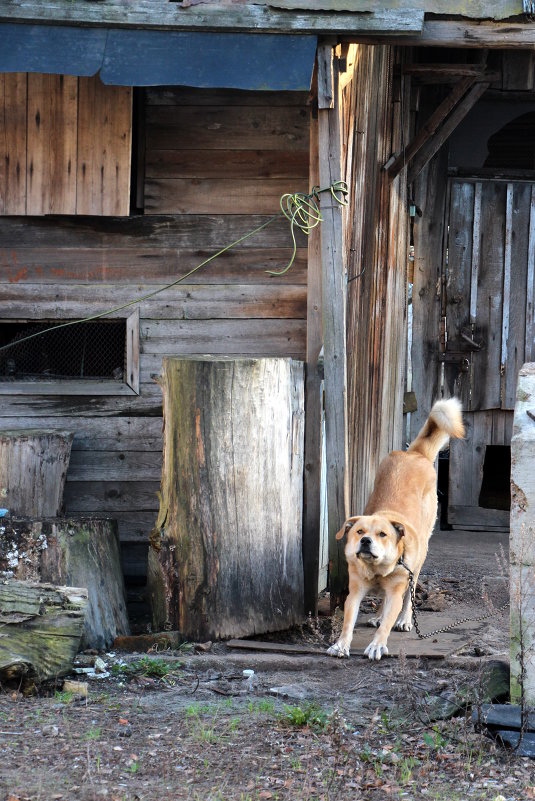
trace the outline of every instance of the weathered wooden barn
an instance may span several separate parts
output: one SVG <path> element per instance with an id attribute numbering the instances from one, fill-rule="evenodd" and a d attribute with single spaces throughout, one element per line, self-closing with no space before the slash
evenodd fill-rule
<path id="1" fill-rule="evenodd" d="M 380 12 L 364 0 L 317 3 L 313 12 L 298 0 L 216 4 L 107 0 L 97 3 L 0 1 L 2 158 L 0 167 L 0 346 L 56 324 L 120 306 L 170 284 L 222 247 L 263 224 L 278 211 L 280 195 L 346 180 L 349 191 L 347 208 L 327 193 L 320 196 L 324 222 L 307 238 L 298 236 L 294 266 L 279 276 L 293 254 L 288 222 L 282 218 L 196 272 L 185 282 L 89 324 L 64 328 L 58 345 L 0 352 L 0 428 L 64 428 L 75 432 L 66 490 L 66 513 L 114 516 L 119 522 L 125 576 L 131 589 L 144 584 L 147 539 L 157 514 L 161 463 L 161 392 L 154 380 L 164 355 L 291 356 L 306 362 L 306 424 L 303 533 L 306 611 L 315 609 L 320 567 L 320 439 L 324 380 L 326 478 L 332 597 L 343 594 L 344 556 L 333 535 L 347 511 L 362 508 L 381 456 L 408 439 L 403 393 L 411 389 L 418 404 L 409 421 L 413 433 L 441 391 L 461 393 L 469 418 L 469 438 L 451 453 L 448 519 L 452 525 L 502 525 L 508 498 L 493 484 L 497 464 L 508 457 L 516 370 L 533 353 L 534 163 L 530 116 L 535 110 L 533 50 L 535 27 L 523 2 L 447 3 L 449 17 L 426 13 L 428 3 L 385 2 Z M 407 349 L 407 317 L 413 336 Z"/>

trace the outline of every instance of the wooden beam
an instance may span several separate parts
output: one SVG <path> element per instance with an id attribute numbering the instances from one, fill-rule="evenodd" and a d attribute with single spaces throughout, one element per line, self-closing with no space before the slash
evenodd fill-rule
<path id="1" fill-rule="evenodd" d="M 365 11 L 332 13 L 330 9 L 322 11 L 273 9 L 265 2 L 232 5 L 212 3 L 184 7 L 176 2 L 154 3 L 154 0 L 136 0 L 130 3 L 123 0 L 106 0 L 96 3 L 74 3 L 70 0 L 47 0 L 38 4 L 33 0 L 17 0 L 15 9 L 13 0 L 0 0 L 0 22 L 23 22 L 100 27 L 157 29 L 195 31 L 322 34 L 390 33 L 398 35 L 420 33 L 423 23 L 424 13 L 422 8 L 375 9 L 369 2 Z"/>
<path id="2" fill-rule="evenodd" d="M 321 230 L 322 286 L 324 358 L 326 468 L 329 545 L 329 559 L 335 574 L 342 575 L 345 568 L 344 550 L 334 536 L 347 517 L 348 495 L 348 474 L 346 340 L 346 282 L 344 258 L 343 209 L 328 192 L 321 195 L 321 210 L 323 218 Z M 328 186 L 342 177 L 340 104 L 338 88 L 338 70 L 334 69 L 334 108 L 318 109 L 319 135 L 319 174 L 321 187 Z M 328 62 L 328 54 L 320 52 L 326 47 L 330 50 L 330 45 L 321 45 L 318 49 L 318 58 Z"/>
<path id="3" fill-rule="evenodd" d="M 470 76 L 461 79 L 447 96 L 440 104 L 414 138 L 388 168 L 389 177 L 393 180 L 401 171 L 416 155 L 436 132 L 448 116 L 468 91 L 475 84 L 475 76 Z"/>
<path id="4" fill-rule="evenodd" d="M 476 83 L 468 92 L 464 98 L 460 101 L 442 126 L 436 133 L 421 149 L 410 165 L 406 182 L 411 183 L 440 148 L 446 141 L 475 104 L 484 93 L 489 86 L 489 83 Z"/>
<path id="5" fill-rule="evenodd" d="M 321 257 L 321 232 L 319 225 L 311 231 L 308 240 L 306 359 L 305 372 L 305 439 L 304 470 L 303 523 L 304 614 L 317 615 L 320 544 L 320 502 L 321 492 L 320 479 L 321 457 L 321 406 L 322 374 L 318 363 L 323 341 L 322 322 L 321 284 L 322 280 Z M 310 158 L 309 181 L 310 186 L 319 185 L 319 165 L 318 116 L 317 111 L 313 106 L 310 118 Z"/>
<path id="6" fill-rule="evenodd" d="M 418 77 L 426 76 L 435 77 L 445 76 L 449 78 L 475 77 L 476 78 L 482 76 L 484 72 L 484 66 L 473 64 L 464 64 L 417 63 L 413 64 L 407 64 L 402 67 L 402 73 Z"/>
<path id="7" fill-rule="evenodd" d="M 489 21 L 437 19 L 427 15 L 421 33 L 416 36 L 384 36 L 362 35 L 356 39 L 351 34 L 344 35 L 340 41 L 345 41 L 375 44 L 388 44 L 406 46 L 416 46 L 454 48 L 480 48 L 503 49 L 529 48 L 535 46 L 535 22 L 497 22 Z"/>

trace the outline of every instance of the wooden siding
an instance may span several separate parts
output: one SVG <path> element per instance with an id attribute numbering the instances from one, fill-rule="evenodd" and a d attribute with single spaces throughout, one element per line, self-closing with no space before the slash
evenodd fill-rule
<path id="1" fill-rule="evenodd" d="M 32 215 L 58 214 L 125 215 L 129 214 L 130 200 L 132 89 L 125 87 L 104 86 L 97 77 L 89 78 L 33 73 L 5 73 L 0 78 L 0 94 L 3 102 L 0 117 L 2 149 L 0 153 L 0 214 L 9 215 L 27 214 Z"/>
<path id="2" fill-rule="evenodd" d="M 140 396 L 44 396 L 38 394 L 1 397 L 0 428 L 16 427 L 69 429 L 75 432 L 71 464 L 68 472 L 65 496 L 67 513 L 110 515 L 118 519 L 126 573 L 142 573 L 138 550 L 153 526 L 158 507 L 162 439 L 161 392 L 154 378 L 160 371 L 163 356 L 207 353 L 242 356 L 293 356 L 304 360 L 306 351 L 307 253 L 305 236 L 300 236 L 295 264 L 285 276 L 268 276 L 266 269 L 283 269 L 292 253 L 288 222 L 279 220 L 177 286 L 140 303 Z M 51 218 L 7 217 L 0 221 L 0 319 L 45 319 L 78 317 L 127 302 L 173 281 L 216 250 L 266 221 L 278 208 L 278 198 L 267 216 L 254 208 L 238 214 L 232 214 L 223 191 L 209 214 L 180 212 L 182 200 L 165 215 L 140 215 L 128 218 L 80 217 Z M 308 186 L 308 154 L 297 151 L 300 168 L 286 155 L 278 165 L 279 180 L 288 168 L 284 192 Z M 270 112 L 275 118 L 278 107 L 281 111 L 280 128 L 287 124 L 289 108 L 300 123 L 305 99 L 289 95 L 285 106 L 281 93 Z M 249 181 L 254 174 L 253 165 L 258 155 L 258 192 L 262 191 L 265 159 L 253 149 L 243 171 Z M 235 103 L 247 111 L 246 94 L 225 92 L 216 103 Z M 197 97 L 199 115 L 207 99 L 205 92 L 188 93 L 190 106 Z M 180 99 L 182 93 L 161 90 L 162 105 L 171 97 Z M 233 181 L 240 182 L 239 164 L 233 163 Z M 154 106 L 158 93 L 151 89 L 147 101 Z M 211 151 L 207 149 L 205 175 L 208 180 Z M 240 149 L 246 152 L 250 141 L 244 133 Z M 253 105 L 262 99 L 253 95 Z"/>

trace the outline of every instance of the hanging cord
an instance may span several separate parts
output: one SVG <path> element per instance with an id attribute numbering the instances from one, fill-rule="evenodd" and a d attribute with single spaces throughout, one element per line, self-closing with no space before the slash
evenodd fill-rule
<path id="1" fill-rule="evenodd" d="M 399 560 L 398 564 L 406 569 L 409 575 L 409 586 L 414 626 L 419 639 L 427 639 L 441 633 L 445 633 L 465 623 L 481 621 L 490 618 L 503 611 L 509 606 L 509 600 L 498 608 L 491 611 L 480 616 L 470 618 L 470 617 L 460 619 L 442 628 L 434 630 L 423 635 L 420 630 L 417 618 L 414 575 L 413 572 L 404 561 L 402 555 Z"/>
<path id="2" fill-rule="evenodd" d="M 335 182 L 328 187 L 322 188 L 314 186 L 309 194 L 300 193 L 288 194 L 283 195 L 280 200 L 280 207 L 282 213 L 290 223 L 293 246 L 293 252 L 287 267 L 281 271 L 265 271 L 271 275 L 280 276 L 285 274 L 291 267 L 296 257 L 297 245 L 295 234 L 295 228 L 299 228 L 307 237 L 323 220 L 319 205 L 319 194 L 329 190 L 334 200 L 342 206 L 348 206 L 347 196 L 349 192 L 346 182 L 340 180 Z"/>
<path id="3" fill-rule="evenodd" d="M 342 181 L 336 181 L 328 187 L 323 188 L 313 187 L 312 192 L 308 194 L 299 193 L 283 195 L 280 200 L 281 214 L 290 221 L 290 227 L 293 243 L 293 254 L 286 268 L 280 272 L 265 270 L 272 275 L 284 275 L 291 267 L 295 259 L 297 247 L 295 236 L 295 227 L 303 231 L 306 235 L 323 220 L 319 207 L 319 193 L 330 191 L 334 199 L 342 206 L 347 206 L 347 185 Z M 32 339 L 63 328 L 103 318 L 149 299 L 160 293 L 176 286 L 221 255 L 262 230 L 281 217 L 280 213 L 276 214 L 261 225 L 240 237 L 216 252 L 176 280 L 170 283 L 123 304 L 83 318 L 58 324 L 24 337 L 0 347 L 0 353 Z"/>

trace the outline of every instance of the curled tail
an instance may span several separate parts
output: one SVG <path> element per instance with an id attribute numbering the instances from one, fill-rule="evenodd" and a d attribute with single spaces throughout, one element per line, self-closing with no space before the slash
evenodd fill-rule
<path id="1" fill-rule="evenodd" d="M 434 462 L 439 452 L 446 444 L 450 438 L 463 438 L 465 431 L 462 416 L 462 407 L 460 402 L 456 397 L 445 400 L 439 400 L 434 404 L 424 425 L 416 438 L 409 447 L 408 451 L 415 451 L 421 454 L 432 462 Z"/>

